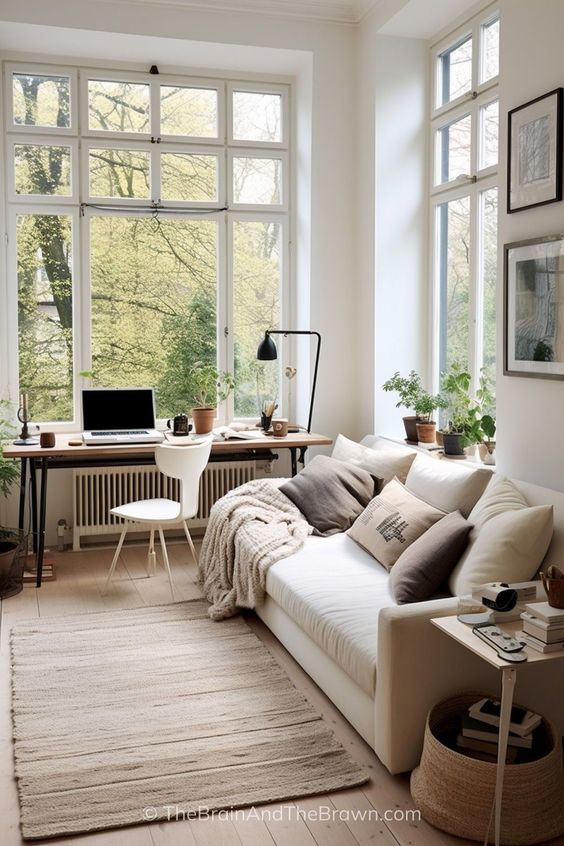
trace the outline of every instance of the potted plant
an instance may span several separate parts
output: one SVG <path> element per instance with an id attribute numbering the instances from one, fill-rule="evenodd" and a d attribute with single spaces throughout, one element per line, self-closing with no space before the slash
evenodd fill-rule
<path id="1" fill-rule="evenodd" d="M 3 414 L 9 414 L 9 403 L 0 401 L 0 495 L 7 496 L 11 487 L 15 483 L 19 476 L 18 462 L 12 459 L 5 458 L 3 451 L 3 444 L 14 435 L 13 427 Z M 21 538 L 13 531 L 0 528 L 0 591 L 4 591 L 11 577 L 12 567 L 21 543 Z M 18 592 L 22 588 L 18 586 L 18 590 L 12 592 Z"/>
<path id="2" fill-rule="evenodd" d="M 448 408 L 448 401 L 440 394 L 433 395 L 422 389 L 414 402 L 414 409 L 416 413 L 416 422 L 417 440 L 421 443 L 436 443 L 436 422 L 432 420 L 433 411 Z"/>
<path id="3" fill-rule="evenodd" d="M 494 439 L 496 431 L 495 406 L 495 398 L 490 378 L 485 367 L 481 369 L 479 388 L 476 393 L 476 398 L 480 407 L 481 416 L 480 423 L 482 431 L 482 439 L 478 446 L 480 457 L 485 464 L 495 464 L 495 451 L 496 443 Z"/>
<path id="4" fill-rule="evenodd" d="M 396 404 L 396 408 L 404 407 L 415 411 L 415 404 L 422 390 L 421 379 L 417 373 L 412 370 L 407 377 L 402 377 L 398 371 L 389 379 L 383 385 L 383 390 L 387 392 L 395 392 L 399 395 L 399 400 Z M 406 440 L 411 443 L 418 443 L 418 437 L 416 425 L 418 416 L 414 415 L 403 416 L 403 420 L 406 434 Z"/>
<path id="5" fill-rule="evenodd" d="M 469 373 L 460 367 L 457 363 L 453 363 L 449 372 L 443 374 L 442 388 L 447 397 L 448 421 L 442 432 L 445 455 L 465 457 L 465 448 L 478 444 L 483 440 L 480 407 L 476 400 L 471 397 L 469 392 L 471 377 Z"/>
<path id="6" fill-rule="evenodd" d="M 192 408 L 191 412 L 196 434 L 206 434 L 212 431 L 216 415 L 217 403 L 225 401 L 235 387 L 234 377 L 226 371 L 220 371 L 214 366 L 200 363 L 196 363 L 190 373 L 192 389 Z"/>

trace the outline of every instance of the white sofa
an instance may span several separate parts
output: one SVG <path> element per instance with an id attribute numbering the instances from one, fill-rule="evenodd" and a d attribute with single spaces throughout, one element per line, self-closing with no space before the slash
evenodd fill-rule
<path id="1" fill-rule="evenodd" d="M 409 605 L 397 605 L 390 591 L 388 572 L 344 533 L 327 538 L 310 537 L 300 551 L 272 566 L 266 578 L 267 600 L 257 609 L 258 615 L 373 749 L 391 774 L 413 769 L 419 762 L 426 716 L 431 706 L 456 691 L 476 689 L 499 694 L 500 680 L 497 671 L 450 639 L 430 623 L 430 618 L 456 614 L 457 599 L 451 596 Z M 564 664 L 549 662 L 519 668 L 516 699 L 552 719 L 564 732 Z M 564 561 L 564 493 L 513 480 L 531 505 L 552 504 L 554 508 L 554 536 L 546 558 L 554 564 Z M 461 462 L 448 462 L 454 473 L 462 471 Z M 361 442 L 369 447 L 375 438 L 369 435 Z"/>

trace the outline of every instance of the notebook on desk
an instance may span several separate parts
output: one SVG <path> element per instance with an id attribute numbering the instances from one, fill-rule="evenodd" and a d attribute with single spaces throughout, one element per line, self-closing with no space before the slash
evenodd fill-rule
<path id="1" fill-rule="evenodd" d="M 82 417 L 84 429 L 82 435 L 85 444 L 90 445 L 112 444 L 159 443 L 164 440 L 164 435 L 155 428 L 155 410 L 154 391 L 150 388 L 94 388 L 82 390 Z"/>

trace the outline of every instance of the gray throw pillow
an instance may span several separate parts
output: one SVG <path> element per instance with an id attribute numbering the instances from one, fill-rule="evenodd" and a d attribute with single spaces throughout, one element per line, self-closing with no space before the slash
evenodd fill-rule
<path id="1" fill-rule="evenodd" d="M 390 577 L 392 591 L 398 604 L 424 601 L 438 592 L 444 584 L 466 548 L 469 533 L 472 527 L 470 523 L 464 519 L 458 510 L 450 513 L 430 527 L 427 531 L 405 550 L 392 568 Z"/>
<path id="2" fill-rule="evenodd" d="M 300 473 L 283 484 L 280 489 L 300 510 L 310 525 L 314 527 L 314 534 L 324 536 L 346 531 L 381 488 L 382 482 L 360 467 L 350 465 L 326 456 L 320 455 L 313 458 Z"/>

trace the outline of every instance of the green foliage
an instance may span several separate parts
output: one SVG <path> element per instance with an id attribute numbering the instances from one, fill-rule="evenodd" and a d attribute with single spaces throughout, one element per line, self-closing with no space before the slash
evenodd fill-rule
<path id="1" fill-rule="evenodd" d="M 421 390 L 414 402 L 414 410 L 418 419 L 423 423 L 427 423 L 431 422 L 432 416 L 435 410 L 447 408 L 448 403 L 445 397 L 440 394 L 433 395 L 426 391 Z"/>
<path id="2" fill-rule="evenodd" d="M 479 387 L 474 398 L 470 394 L 471 375 L 457 363 L 453 363 L 449 372 L 443 374 L 442 387 L 448 399 L 448 424 L 443 431 L 450 433 L 462 434 L 462 445 L 466 447 L 483 442 L 485 437 L 489 439 L 495 435 L 495 400 L 489 376 L 485 367 L 481 369 Z"/>
<path id="3" fill-rule="evenodd" d="M 10 404 L 5 401 L 0 401 L 0 494 L 7 496 L 11 487 L 19 477 L 19 462 L 14 460 L 5 458 L 3 452 L 3 445 L 16 434 L 13 426 L 6 417 L 10 414 Z"/>
<path id="4" fill-rule="evenodd" d="M 404 407 L 407 409 L 415 410 L 415 404 L 422 391 L 421 378 L 413 369 L 407 377 L 402 377 L 398 371 L 389 379 L 383 384 L 383 390 L 387 392 L 396 392 L 399 397 L 399 401 L 395 404 L 397 408 Z"/>
<path id="5" fill-rule="evenodd" d="M 225 401 L 236 385 L 230 372 L 218 371 L 216 367 L 197 362 L 190 371 L 193 388 L 191 406 L 197 408 L 215 407 L 217 403 Z"/>

